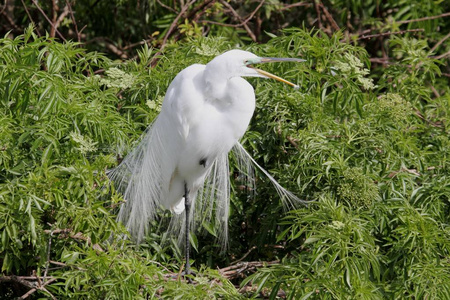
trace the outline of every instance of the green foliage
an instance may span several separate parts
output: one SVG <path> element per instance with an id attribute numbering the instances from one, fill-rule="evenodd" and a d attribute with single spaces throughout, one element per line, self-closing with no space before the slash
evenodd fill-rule
<path id="1" fill-rule="evenodd" d="M 330 38 L 315 36 L 304 31 L 289 30 L 287 35 L 275 39 L 262 47 L 264 56 L 300 56 L 308 60 L 304 65 L 274 66 L 271 71 L 288 76 L 302 85 L 297 93 L 285 88 L 276 88 L 272 81 L 260 82 L 257 87 L 258 109 L 252 123 L 248 144 L 265 166 L 272 165 L 275 178 L 282 178 L 284 186 L 294 186 L 295 180 L 303 198 L 314 200 L 309 208 L 291 212 L 282 224 L 273 221 L 279 218 L 278 214 L 268 214 L 264 222 L 272 225 L 271 232 L 278 232 L 278 242 L 289 244 L 289 253 L 279 266 L 263 269 L 244 281 L 287 292 L 287 298 L 298 299 L 314 298 L 327 299 L 435 298 L 442 299 L 450 297 L 449 233 L 448 228 L 449 195 L 448 160 L 448 106 L 449 92 L 447 80 L 440 77 L 440 62 L 428 57 L 427 42 L 410 39 L 392 39 L 391 49 L 399 61 L 378 72 L 383 72 L 382 78 L 373 78 L 360 62 L 366 59 L 362 49 L 341 43 L 340 33 Z M 375 79 L 376 85 L 369 88 L 364 83 L 366 79 Z M 264 226 L 258 236 L 266 235 L 270 239 L 268 227 Z M 265 211 L 276 211 L 273 205 L 265 203 Z"/>
<path id="2" fill-rule="evenodd" d="M 3 274 L 48 276 L 55 279 L 46 289 L 57 298 L 116 298 L 120 299 L 163 298 L 202 299 L 206 298 L 237 299 L 241 297 L 236 287 L 213 270 L 247 254 L 246 259 L 280 259 L 280 263 L 263 268 L 237 284 L 255 284 L 254 298 L 267 289 L 273 300 L 280 288 L 291 299 L 339 299 L 426 298 L 445 299 L 450 297 L 450 248 L 449 213 L 450 207 L 449 142 L 450 95 L 447 79 L 439 76 L 448 65 L 432 57 L 426 39 L 392 38 L 386 51 L 396 60 L 382 68 L 373 68 L 365 49 L 345 42 L 343 31 L 328 36 L 316 30 L 288 29 L 265 44 L 247 46 L 250 50 L 261 56 L 305 58 L 307 62 L 264 65 L 265 69 L 301 85 L 298 92 L 273 80 L 249 79 L 257 92 L 257 109 L 243 143 L 253 156 L 285 186 L 304 199 L 312 200 L 309 206 L 284 213 L 275 190 L 262 178 L 258 178 L 256 191 L 248 193 L 238 175 L 234 181 L 230 222 L 230 246 L 226 253 L 219 253 L 211 226 L 204 224 L 204 233 L 192 235 L 196 271 L 195 286 L 171 278 L 172 272 L 178 273 L 183 254 L 176 243 L 164 243 L 165 220 L 155 223 L 144 245 L 134 246 L 119 238 L 125 231 L 115 220 L 116 207 L 124 200 L 108 187 L 105 171 L 130 150 L 142 132 L 158 113 L 166 90 L 176 73 L 192 63 L 207 63 L 212 57 L 236 46 L 230 39 L 219 37 L 197 37 L 195 30 L 186 24 L 185 29 L 192 31 L 192 38 L 181 44 L 169 44 L 153 68 L 148 67 L 157 52 L 146 46 L 139 50 L 137 59 L 124 62 L 115 62 L 98 53 L 85 51 L 75 42 L 60 44 L 47 37 L 38 37 L 31 27 L 15 39 L 3 38 L 0 42 L 0 258 Z M 48 267 L 49 260 L 59 262 L 58 268 Z M 246 253 L 254 245 L 258 251 Z M 39 296 L 49 297 L 44 290 Z"/>

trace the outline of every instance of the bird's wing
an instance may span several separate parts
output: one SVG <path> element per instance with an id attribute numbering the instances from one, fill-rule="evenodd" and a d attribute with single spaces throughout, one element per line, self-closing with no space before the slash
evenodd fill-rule
<path id="1" fill-rule="evenodd" d="M 176 128 L 181 137 L 186 138 L 188 137 L 191 124 L 194 121 L 198 118 L 196 114 L 204 103 L 204 96 L 201 87 L 201 75 L 206 66 L 198 64 L 194 64 L 179 72 L 170 85 L 165 96 L 160 116 L 168 119 L 172 127 Z"/>
<path id="2" fill-rule="evenodd" d="M 161 112 L 155 120 L 146 130 L 137 146 L 125 158 L 122 163 L 108 174 L 118 191 L 122 193 L 126 202 L 121 206 L 117 221 L 122 222 L 129 231 L 131 235 L 138 243 L 143 237 L 151 221 L 155 219 L 159 208 L 169 206 L 178 210 L 182 208 L 168 200 L 168 189 L 176 171 L 180 153 L 189 134 L 195 108 L 202 104 L 203 99 L 196 82 L 198 76 L 205 67 L 201 65 L 193 65 L 180 72 L 169 86 L 163 104 Z"/>

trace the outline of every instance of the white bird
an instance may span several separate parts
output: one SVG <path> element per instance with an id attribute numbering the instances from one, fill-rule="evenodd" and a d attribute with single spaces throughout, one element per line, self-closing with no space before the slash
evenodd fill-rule
<path id="1" fill-rule="evenodd" d="M 293 58 L 262 58 L 243 50 L 232 50 L 216 57 L 206 65 L 194 64 L 181 71 L 170 84 L 163 102 L 161 112 L 145 132 L 139 144 L 109 176 L 126 200 L 120 209 L 118 220 L 124 224 L 138 244 L 146 232 L 151 221 L 155 219 L 159 208 L 169 209 L 174 213 L 170 228 L 185 239 L 186 261 L 185 275 L 190 273 L 189 252 L 189 231 L 194 229 L 202 219 L 211 220 L 214 216 L 219 237 L 226 244 L 230 188 L 229 177 L 228 154 L 232 148 L 241 165 L 243 171 L 249 173 L 252 164 L 258 167 L 274 184 L 284 203 L 301 203 L 301 200 L 279 185 L 271 175 L 258 165 L 238 142 L 247 129 L 255 108 L 255 95 L 253 87 L 242 77 L 260 77 L 276 79 L 297 88 L 295 84 L 252 66 L 259 63 L 291 61 L 300 62 L 305 60 Z"/>

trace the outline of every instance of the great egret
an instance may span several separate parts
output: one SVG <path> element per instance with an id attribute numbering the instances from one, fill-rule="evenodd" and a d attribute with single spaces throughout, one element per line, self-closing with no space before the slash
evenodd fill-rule
<path id="1" fill-rule="evenodd" d="M 189 231 L 197 225 L 194 212 L 199 209 L 203 218 L 212 219 L 214 210 L 219 235 L 225 245 L 227 237 L 227 224 L 229 205 L 229 179 L 228 154 L 232 148 L 242 164 L 242 169 L 249 169 L 252 164 L 258 167 L 273 182 L 284 203 L 302 201 L 278 184 L 270 174 L 258 165 L 238 142 L 245 132 L 255 109 L 255 95 L 253 87 L 241 77 L 257 77 L 272 78 L 298 88 L 295 84 L 269 73 L 254 67 L 255 64 L 273 62 L 300 62 L 305 60 L 293 58 L 261 58 L 250 52 L 239 50 L 231 50 L 216 57 L 206 65 L 194 64 L 181 71 L 171 83 L 165 96 L 160 114 L 148 128 L 139 144 L 109 176 L 127 201 L 121 206 L 118 218 L 126 227 L 139 244 L 148 227 L 149 222 L 156 217 L 157 209 L 161 206 L 172 211 L 174 215 L 170 228 L 178 231 L 180 238 L 184 230 L 186 263 L 185 274 L 190 273 L 189 250 Z M 185 218 L 181 218 L 183 210 Z"/>

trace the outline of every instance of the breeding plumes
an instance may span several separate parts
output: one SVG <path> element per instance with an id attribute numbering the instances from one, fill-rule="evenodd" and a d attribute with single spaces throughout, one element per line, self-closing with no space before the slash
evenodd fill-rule
<path id="1" fill-rule="evenodd" d="M 170 230 L 186 241 L 186 274 L 189 274 L 189 231 L 194 229 L 203 220 L 212 220 L 221 241 L 226 245 L 230 189 L 229 162 L 228 154 L 232 149 L 241 170 L 252 181 L 252 166 L 258 168 L 271 180 L 285 204 L 289 205 L 302 202 L 301 200 L 278 184 L 272 176 L 255 162 L 238 141 L 246 131 L 255 108 L 255 95 L 253 87 L 242 77 L 260 77 L 276 79 L 297 88 L 295 84 L 253 66 L 258 63 L 292 61 L 299 62 L 304 60 L 293 58 L 261 58 L 249 52 L 240 50 L 232 50 L 216 57 L 206 65 L 194 64 L 181 71 L 170 84 L 163 102 L 161 112 L 145 132 L 139 144 L 109 176 L 126 201 L 120 208 L 118 220 L 124 224 L 136 241 L 140 242 L 147 230 L 150 222 L 156 218 L 161 207 L 173 211 Z"/>

